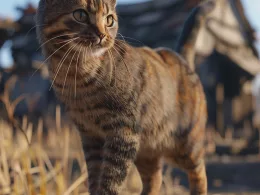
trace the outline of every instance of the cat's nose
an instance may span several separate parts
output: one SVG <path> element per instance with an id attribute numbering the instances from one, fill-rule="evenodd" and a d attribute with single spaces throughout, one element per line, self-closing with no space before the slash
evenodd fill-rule
<path id="1" fill-rule="evenodd" d="M 97 35 L 98 37 L 97 44 L 101 44 L 106 35 L 102 33 L 98 33 Z"/>
<path id="2" fill-rule="evenodd" d="M 104 39 L 106 35 L 101 33 L 98 35 L 101 41 Z"/>

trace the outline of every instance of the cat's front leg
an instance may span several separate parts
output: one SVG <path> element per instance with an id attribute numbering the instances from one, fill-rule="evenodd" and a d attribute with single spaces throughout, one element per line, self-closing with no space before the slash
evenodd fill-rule
<path id="1" fill-rule="evenodd" d="M 99 180 L 101 173 L 101 169 L 103 154 L 104 139 L 100 137 L 91 136 L 86 132 L 81 131 L 82 144 L 85 157 L 85 160 L 87 164 L 88 176 L 88 186 L 90 194 L 95 194 L 98 188 Z"/>
<path id="2" fill-rule="evenodd" d="M 103 158 L 102 169 L 99 186 L 99 189 L 96 195 L 118 195 L 122 191 L 122 187 L 130 170 L 131 166 L 134 161 L 136 157 L 137 151 L 139 147 L 139 135 L 130 128 L 121 128 L 110 133 L 106 138 L 104 149 Z"/>

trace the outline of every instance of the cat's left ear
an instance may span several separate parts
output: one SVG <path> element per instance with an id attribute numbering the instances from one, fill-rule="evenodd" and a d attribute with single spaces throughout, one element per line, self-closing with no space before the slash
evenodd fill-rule
<path id="1" fill-rule="evenodd" d="M 109 0 L 111 4 L 112 4 L 115 8 L 117 4 L 117 0 Z"/>

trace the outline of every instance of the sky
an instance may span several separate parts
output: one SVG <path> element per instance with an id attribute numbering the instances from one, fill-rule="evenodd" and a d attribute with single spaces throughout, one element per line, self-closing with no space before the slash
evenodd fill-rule
<path id="1" fill-rule="evenodd" d="M 2 0 L 0 8 L 0 17 L 6 17 L 17 18 L 19 13 L 15 10 L 15 6 L 20 5 L 18 6 L 22 6 L 30 2 L 36 5 L 37 5 L 38 1 L 39 0 Z M 259 33 L 259 40 L 260 38 L 260 0 L 241 0 L 244 4 L 246 11 L 247 14 L 253 26 Z M 1 57 L 5 58 L 4 59 L 4 64 L 9 63 L 10 59 L 10 56 L 6 50 L 1 53 Z M 118 0 L 118 3 L 135 3 L 143 1 L 148 1 L 146 0 Z M 259 51 L 260 53 L 260 41 L 257 46 L 258 46 Z"/>
<path id="2" fill-rule="evenodd" d="M 23 5 L 29 2 L 34 3 L 35 5 L 37 4 L 39 0 L 1 0 L 2 2 L 1 3 L 0 12 L 0 16 L 3 16 L 16 17 L 16 15 L 13 15 L 13 11 L 15 11 L 15 6 L 19 5 Z M 118 0 L 118 3 L 134 3 L 142 1 L 148 1 L 146 0 Z"/>

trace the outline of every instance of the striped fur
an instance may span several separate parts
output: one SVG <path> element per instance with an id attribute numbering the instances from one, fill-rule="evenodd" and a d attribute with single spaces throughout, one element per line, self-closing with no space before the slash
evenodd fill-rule
<path id="1" fill-rule="evenodd" d="M 98 195 L 117 195 L 121 193 L 132 163 L 135 163 L 143 182 L 143 195 L 159 195 L 162 179 L 162 158 L 177 165 L 188 173 L 189 177 L 192 195 L 207 195 L 207 182 L 204 161 L 204 130 L 206 119 L 206 105 L 203 91 L 198 77 L 178 54 L 166 49 L 135 48 L 115 38 L 118 28 L 115 10 L 115 1 L 109 0 L 57 0 L 52 2 L 41 0 L 37 16 L 39 38 L 50 69 L 53 86 L 59 99 L 66 105 L 67 111 L 77 126 L 81 135 L 86 162 L 88 166 L 89 178 L 89 189 L 91 194 Z M 81 13 L 77 16 L 83 17 L 84 23 L 77 22 L 73 16 L 73 12 L 79 8 L 84 9 L 88 17 Z M 115 18 L 115 24 L 111 27 L 106 26 L 106 12 Z M 98 34 L 102 34 L 106 37 L 101 41 Z"/>

